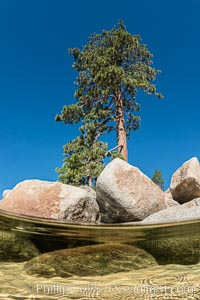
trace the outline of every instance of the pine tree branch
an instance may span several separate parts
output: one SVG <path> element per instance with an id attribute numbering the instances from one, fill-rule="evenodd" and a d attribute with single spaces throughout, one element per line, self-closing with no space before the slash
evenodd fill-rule
<path id="1" fill-rule="evenodd" d="M 120 153 L 123 147 L 123 145 L 118 145 L 110 149 L 105 153 L 103 157 L 97 160 L 96 163 L 97 163 L 103 159 L 103 158 L 107 157 L 107 156 L 112 154 L 113 151 L 119 148 L 121 148 Z"/>
<path id="2" fill-rule="evenodd" d="M 105 157 L 109 155 L 110 154 L 111 156 L 111 153 L 115 150 L 119 148 L 121 148 L 120 151 L 120 153 L 123 147 L 123 145 L 119 145 L 115 146 L 114 148 L 112 148 L 106 152 Z"/>

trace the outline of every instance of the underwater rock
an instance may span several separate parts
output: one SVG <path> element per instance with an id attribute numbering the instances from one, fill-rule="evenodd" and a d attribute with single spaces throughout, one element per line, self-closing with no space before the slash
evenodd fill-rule
<path id="1" fill-rule="evenodd" d="M 200 262 L 200 234 L 190 232 L 189 234 L 182 235 L 181 233 L 174 235 L 170 235 L 172 236 L 166 234 L 165 229 L 160 229 L 160 233 L 154 234 L 153 232 L 146 236 L 144 240 L 137 242 L 136 245 L 144 249 L 154 257 L 159 264 L 180 264 L 184 265 L 195 264 Z"/>
<path id="2" fill-rule="evenodd" d="M 70 249 L 65 249 L 47 253 L 38 256 L 27 262 L 24 267 L 25 271 L 30 275 L 34 275 L 46 277 L 51 277 L 58 276 L 62 277 L 81 276 L 91 276 L 104 275 L 121 272 L 126 272 L 145 268 L 149 266 L 157 265 L 156 260 L 149 254 L 145 251 L 136 247 L 123 244 L 100 244 L 98 245 L 86 246 Z"/>
<path id="3" fill-rule="evenodd" d="M 176 171 L 172 176 L 171 182 L 170 185 L 170 190 L 172 194 L 173 198 L 181 204 L 182 204 L 200 196 L 200 165 L 198 159 L 194 157 L 187 161 L 178 169 Z"/>
<path id="4" fill-rule="evenodd" d="M 40 253 L 33 243 L 27 239 L 19 236 L 16 233 L 7 231 L 0 230 L 0 261 L 13 261 L 17 262 L 24 261 L 28 260 L 40 254 Z"/>
<path id="5" fill-rule="evenodd" d="M 29 216 L 33 216 L 43 218 L 47 218 L 59 220 L 64 220 L 68 222 L 78 222 L 82 223 L 87 222 L 96 222 L 99 216 L 99 208 L 95 198 L 96 198 L 96 194 L 94 190 L 90 189 L 90 190 L 64 184 L 57 182 L 52 182 L 37 180 L 25 180 L 14 187 L 9 193 L 0 203 L 0 208 L 7 211 Z"/>
<path id="6" fill-rule="evenodd" d="M 168 206 L 165 200 L 164 194 L 157 185 L 137 168 L 118 158 L 116 158 L 106 166 L 98 178 L 96 187 L 97 197 L 97 201 L 100 209 L 101 223 L 115 223 L 135 221 L 141 220 L 154 213 L 168 207 Z"/>

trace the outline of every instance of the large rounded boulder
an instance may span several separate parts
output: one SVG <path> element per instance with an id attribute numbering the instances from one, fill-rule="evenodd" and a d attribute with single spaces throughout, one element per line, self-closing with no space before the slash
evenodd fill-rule
<path id="1" fill-rule="evenodd" d="M 104 275 L 142 269 L 151 266 L 157 265 L 156 261 L 150 254 L 143 250 L 133 246 L 122 244 L 113 244 L 103 244 L 79 247 L 70 249 L 65 249 L 42 254 L 27 262 L 24 267 L 26 272 L 30 275 L 49 277 L 59 276 L 61 277 L 84 276 L 91 276 Z"/>
<path id="2" fill-rule="evenodd" d="M 68 185 L 57 182 L 51 182 L 39 180 L 26 180 L 14 186 L 15 188 L 7 193 L 0 203 L 0 209 L 14 213 L 30 216 L 60 220 L 64 220 L 68 222 L 80 222 L 78 223 L 96 222 L 99 216 L 99 208 L 96 199 L 96 192 L 92 189 L 86 189 Z"/>
<path id="3" fill-rule="evenodd" d="M 173 197 L 173 198 L 181 204 L 185 203 L 195 198 L 196 198 L 200 197 L 200 165 L 198 159 L 194 157 L 187 161 L 179 168 L 176 171 L 172 176 L 171 182 L 170 185 L 170 190 Z"/>
<path id="4" fill-rule="evenodd" d="M 101 222 L 106 223 L 115 223 L 137 221 L 142 220 L 148 216 L 169 206 L 168 201 L 163 192 L 155 183 L 137 168 L 129 164 L 125 161 L 116 157 L 112 162 L 108 164 L 98 178 L 96 188 L 97 196 L 97 200 L 100 210 Z"/>

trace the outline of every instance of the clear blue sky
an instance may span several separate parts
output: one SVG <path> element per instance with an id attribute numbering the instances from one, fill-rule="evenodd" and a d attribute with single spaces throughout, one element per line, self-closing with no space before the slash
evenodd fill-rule
<path id="1" fill-rule="evenodd" d="M 140 34 L 143 41 L 154 55 L 154 67 L 163 70 L 157 81 L 157 87 L 166 97 L 162 100 L 152 97 L 140 95 L 142 125 L 138 131 L 132 133 L 129 143 L 129 162 L 137 166 L 150 177 L 158 167 L 163 173 L 167 189 L 171 175 L 177 167 L 192 156 L 200 157 L 200 130 L 199 117 L 200 109 L 199 92 L 200 78 L 199 74 L 200 66 L 200 0 L 126 0 L 122 1 L 116 0 L 78 0 L 74 1 L 60 0 L 2 0 L 0 4 L 0 100 L 1 107 L 0 128 L 1 141 L 0 150 L 0 195 L 4 189 L 11 188 L 22 180 L 35 178 L 52 181 L 57 180 L 56 166 L 61 166 L 63 157 L 62 145 L 74 138 L 78 133 L 73 126 L 54 122 L 54 116 L 60 112 L 64 104 L 69 104 L 73 102 L 74 87 L 73 83 L 77 75 L 72 68 L 72 57 L 67 54 L 68 47 L 81 47 L 88 41 L 88 36 L 94 32 L 99 32 L 103 29 L 110 29 L 117 23 L 119 19 L 123 19 L 128 31 L 134 34 Z"/>

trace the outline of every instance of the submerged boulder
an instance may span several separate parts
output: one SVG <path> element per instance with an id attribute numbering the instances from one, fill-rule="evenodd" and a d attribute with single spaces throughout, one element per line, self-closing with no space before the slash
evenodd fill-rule
<path id="1" fill-rule="evenodd" d="M 178 169 L 176 171 L 172 176 L 171 182 L 170 185 L 170 190 L 172 195 L 175 200 L 182 204 L 200 196 L 200 165 L 198 159 L 194 157 L 187 161 Z"/>
<path id="2" fill-rule="evenodd" d="M 167 203 L 169 201 L 165 199 L 164 194 L 157 185 L 137 168 L 118 158 L 115 158 L 112 162 L 108 164 L 98 178 L 96 188 L 97 196 L 97 200 L 100 210 L 101 222 L 106 223 L 115 223 L 135 221 L 142 220 L 152 214 L 169 206 Z"/>
<path id="3" fill-rule="evenodd" d="M 184 226 L 179 228 L 176 227 L 172 228 L 162 228 L 153 230 L 146 235 L 145 239 L 142 240 L 136 243 L 137 246 L 144 249 L 154 257 L 159 264 L 181 264 L 183 265 L 196 264 L 200 262 L 200 237 L 197 228 L 195 228 L 195 232 L 193 232 L 194 225 L 192 223 L 191 227 Z"/>
<path id="4" fill-rule="evenodd" d="M 26 180 L 16 185 L 6 196 L 0 203 L 0 209 L 19 214 L 30 216 L 60 220 L 64 220 L 68 222 L 96 222 L 99 216 L 99 208 L 96 199 L 96 194 L 94 190 L 81 188 L 64 184 L 57 182 L 52 182 L 37 180 Z"/>
<path id="5" fill-rule="evenodd" d="M 58 276 L 62 277 L 81 276 L 91 276 L 104 275 L 121 272 L 128 272 L 128 271 L 141 269 L 158 264 L 155 259 L 145 251 L 136 247 L 122 244 L 101 244 L 97 245 L 87 246 L 70 249 L 65 249 L 43 254 L 27 262 L 24 267 L 25 271 L 30 275 L 34 275 L 46 277 L 51 277 Z"/>
<path id="6" fill-rule="evenodd" d="M 25 261 L 30 259 L 40 254 L 38 250 L 32 242 L 24 237 L 21 236 L 14 232 L 12 232 L 0 230 L 0 260 L 3 261 L 17 261 L 15 262 Z"/>

